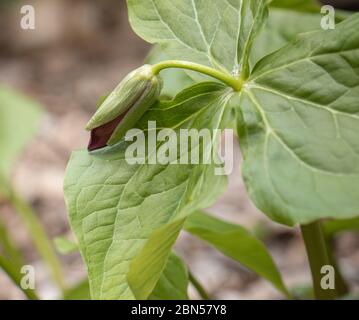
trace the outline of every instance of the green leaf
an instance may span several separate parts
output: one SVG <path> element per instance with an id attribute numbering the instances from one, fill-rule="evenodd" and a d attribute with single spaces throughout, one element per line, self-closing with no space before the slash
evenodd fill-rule
<path id="1" fill-rule="evenodd" d="M 274 220 L 289 225 L 298 223 L 305 224 L 324 217 L 341 218 L 349 218 L 357 216 L 359 212 L 359 146 L 357 136 L 359 129 L 359 32 L 359 15 L 357 14 L 338 24 L 335 30 L 319 31 L 302 35 L 294 42 L 261 60 L 256 66 L 250 79 L 243 89 L 241 106 L 239 110 L 239 135 L 244 156 L 243 175 L 250 196 L 257 206 Z"/>
<path id="2" fill-rule="evenodd" d="M 137 34 L 145 40 L 151 43 L 159 43 L 169 58 L 187 60 L 207 65 L 226 72 L 238 75 L 242 72 L 248 73 L 248 64 L 249 52 L 254 39 L 264 23 L 267 12 L 267 1 L 263 0 L 175 0 L 171 1 L 163 0 L 127 0 L 129 13 L 129 19 L 132 27 Z"/>
<path id="3" fill-rule="evenodd" d="M 185 224 L 185 230 L 205 241 L 212 245 L 224 254 L 239 262 L 262 277 L 271 282 L 279 291 L 288 296 L 288 292 L 283 282 L 280 274 L 272 258 L 263 244 L 252 234 L 240 225 L 229 223 L 219 219 L 200 211 L 197 211 L 188 217 Z"/>
<path id="4" fill-rule="evenodd" d="M 271 2 L 271 6 L 275 7 L 288 9 L 301 11 L 312 12 L 320 12 L 320 5 L 318 1 L 314 0 L 274 0 Z M 289 18 L 288 21 L 290 21 Z"/>
<path id="5" fill-rule="evenodd" d="M 253 66 L 262 58 L 271 53 L 281 48 L 285 45 L 294 40 L 297 35 L 301 33 L 305 33 L 310 31 L 319 30 L 322 17 L 319 13 L 308 13 L 272 8 L 274 9 L 269 10 L 269 14 L 267 23 L 265 27 L 255 40 L 252 49 L 250 59 Z"/>
<path id="6" fill-rule="evenodd" d="M 359 230 L 359 217 L 355 217 L 357 218 L 338 220 L 329 220 L 324 222 L 323 225 L 324 232 L 327 237 L 332 237 L 340 233 L 345 232 L 353 231 L 358 232 Z"/>
<path id="7" fill-rule="evenodd" d="M 59 236 L 53 239 L 54 243 L 54 244 L 58 252 L 62 254 L 69 254 L 78 251 L 78 246 L 75 242 L 68 239 L 64 236 Z"/>
<path id="8" fill-rule="evenodd" d="M 322 17 L 318 9 L 314 12 L 299 12 L 295 10 L 284 10 L 279 4 L 275 4 L 277 8 L 272 8 L 269 12 L 268 20 L 265 27 L 255 39 L 253 44 L 253 48 L 250 53 L 250 61 L 253 66 L 262 58 L 271 53 L 279 49 L 295 38 L 298 34 L 315 30 L 320 29 L 320 25 Z M 185 71 L 178 69 L 169 69 L 161 72 L 161 76 L 164 81 L 164 87 L 162 91 L 163 96 L 172 97 L 186 87 L 193 83 L 193 80 L 189 77 Z M 150 53 L 145 63 L 154 64 L 166 60 L 170 58 L 159 45 L 156 45 Z M 198 80 L 202 80 L 202 78 L 194 77 Z"/>
<path id="9" fill-rule="evenodd" d="M 184 224 L 184 219 L 180 219 L 168 224 L 167 224 L 153 232 L 140 253 L 131 263 L 127 278 L 131 290 L 136 298 L 140 300 L 146 299 L 154 289 L 165 266 L 170 254 L 170 251 L 176 240 Z"/>
<path id="10" fill-rule="evenodd" d="M 79 242 L 80 250 L 88 268 L 91 292 L 94 299 L 131 299 L 138 295 L 144 298 L 148 295 L 159 278 L 171 248 L 166 241 L 166 234 L 161 232 L 196 209 L 207 207 L 213 202 L 225 186 L 226 178 L 214 174 L 215 164 L 152 164 L 129 164 L 125 157 L 129 142 L 123 141 L 116 145 L 96 152 L 78 151 L 72 154 L 66 173 L 65 184 L 65 196 L 72 226 Z M 158 128 L 173 128 L 179 134 L 180 128 L 195 129 L 217 129 L 225 127 L 232 110 L 231 99 L 233 92 L 222 85 L 214 83 L 202 83 L 186 89 L 173 100 L 159 103 L 152 106 L 138 123 L 140 129 L 147 129 L 148 121 L 155 120 Z M 145 265 L 138 264 L 152 249 L 155 245 L 161 254 L 148 265 L 152 267 L 143 272 Z M 203 142 L 198 145 L 190 146 L 189 152 L 199 149 L 202 155 L 207 154 L 213 146 Z M 127 278 L 131 281 L 131 268 L 142 275 L 131 284 L 135 291 L 135 296 L 130 287 Z M 147 143 L 148 135 L 152 132 L 144 131 L 147 135 L 144 139 Z M 141 293 L 140 283 L 146 284 Z M 156 151 L 165 145 L 157 144 Z M 145 158 L 153 157 L 152 153 Z M 155 243 L 156 238 L 161 240 Z"/>
<path id="11" fill-rule="evenodd" d="M 78 283 L 78 284 L 71 288 L 66 291 L 63 298 L 65 300 L 89 300 L 91 299 L 90 292 L 89 283 L 87 279 L 85 280 Z"/>
<path id="12" fill-rule="evenodd" d="M 188 272 L 186 267 L 182 260 L 178 256 L 173 253 L 171 253 L 166 263 L 166 265 L 155 288 L 149 297 L 150 300 L 187 300 L 188 298 L 187 294 L 188 282 Z M 65 292 L 64 300 L 91 300 L 89 284 L 88 280 L 86 279 Z"/>
<path id="13" fill-rule="evenodd" d="M 187 290 L 189 281 L 188 271 L 184 263 L 178 256 L 173 253 L 171 253 L 167 262 L 164 270 L 161 275 L 155 288 L 149 297 L 150 300 L 188 300 Z"/>
<path id="14" fill-rule="evenodd" d="M 9 176 L 15 160 L 24 147 L 33 136 L 36 131 L 41 113 L 41 109 L 37 103 L 25 96 L 6 87 L 0 86 L 0 152 L 1 156 L 0 165 L 0 174 L 4 176 L 4 178 L 8 178 Z"/>
<path id="15" fill-rule="evenodd" d="M 252 50 L 250 54 L 250 61 L 253 66 L 262 58 L 271 53 L 279 49 L 295 38 L 299 33 L 303 33 L 320 29 L 320 24 L 322 16 L 318 13 L 299 12 L 295 11 L 272 8 L 269 12 L 268 20 L 266 26 L 254 41 Z M 162 92 L 163 97 L 172 97 L 180 91 L 192 84 L 193 80 L 189 77 L 185 71 L 178 69 L 168 69 L 161 72 L 161 76 L 164 81 L 164 86 Z M 152 50 L 145 62 L 153 64 L 170 59 L 157 44 Z"/>

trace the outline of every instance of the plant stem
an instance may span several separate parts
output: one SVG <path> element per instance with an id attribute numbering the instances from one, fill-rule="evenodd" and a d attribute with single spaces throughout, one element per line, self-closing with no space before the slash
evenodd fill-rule
<path id="1" fill-rule="evenodd" d="M 7 259 L 6 259 L 0 255 L 0 268 L 2 268 L 8 276 L 18 287 L 26 295 L 28 299 L 33 300 L 38 300 L 38 298 L 34 290 L 30 289 L 23 289 L 21 285 L 21 283 L 20 268 L 18 271 L 17 268 L 13 264 L 9 263 Z"/>
<path id="2" fill-rule="evenodd" d="M 349 293 L 349 290 L 346 282 L 341 272 L 340 271 L 339 266 L 336 260 L 335 255 L 332 249 L 332 245 L 333 239 L 329 238 L 326 238 L 326 244 L 328 255 L 329 260 L 331 265 L 334 267 L 335 271 L 335 286 L 338 296 L 343 296 Z"/>
<path id="3" fill-rule="evenodd" d="M 190 271 L 188 271 L 189 279 L 189 280 L 195 288 L 203 300 L 211 300 L 210 296 L 208 295 L 206 291 L 203 287 Z"/>
<path id="4" fill-rule="evenodd" d="M 308 258 L 311 270 L 314 290 L 315 298 L 321 300 L 331 300 L 337 298 L 338 296 L 336 289 L 323 289 L 321 285 L 321 279 L 322 277 L 321 270 L 324 265 L 332 265 L 330 259 L 327 246 L 320 221 L 316 221 L 306 225 L 302 225 L 301 228 L 302 235 L 304 240 Z"/>
<path id="5" fill-rule="evenodd" d="M 4 253 L 2 254 L 12 260 L 12 264 L 20 267 L 24 265 L 24 260 L 20 251 L 14 244 L 14 242 L 7 230 L 7 229 L 0 219 L 0 254 Z"/>
<path id="6" fill-rule="evenodd" d="M 63 293 L 65 290 L 65 285 L 61 265 L 54 251 L 53 247 L 44 230 L 40 222 L 37 218 L 36 213 L 32 209 L 14 190 L 10 190 L 8 198 L 9 201 L 18 213 L 25 224 L 40 255 L 49 266 L 51 269 L 52 274 L 54 279 Z"/>
<path id="7" fill-rule="evenodd" d="M 186 69 L 194 71 L 210 76 L 219 80 L 231 87 L 236 91 L 240 91 L 243 85 L 243 81 L 235 78 L 230 75 L 212 68 L 199 64 L 186 61 L 174 60 L 167 60 L 154 65 L 153 65 L 152 69 L 154 74 L 158 74 L 162 70 L 169 68 L 177 68 Z"/>

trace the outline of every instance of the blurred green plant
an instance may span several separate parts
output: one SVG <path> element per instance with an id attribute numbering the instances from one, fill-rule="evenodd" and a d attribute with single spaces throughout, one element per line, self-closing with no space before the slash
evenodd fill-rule
<path id="1" fill-rule="evenodd" d="M 42 112 L 41 107 L 31 99 L 7 87 L 0 86 L 0 153 L 1 157 L 0 162 L 0 197 L 10 204 L 21 218 L 38 252 L 49 267 L 54 280 L 62 291 L 65 287 L 61 265 L 54 251 L 52 244 L 36 214 L 32 208 L 18 193 L 11 184 L 11 173 L 17 158 L 29 141 L 32 139 L 36 132 Z M 20 285 L 19 280 L 21 277 L 20 269 L 24 265 L 24 261 L 19 250 L 15 247 L 15 243 L 11 238 L 10 234 L 2 223 L 0 239 L 0 266 L 28 297 L 32 299 L 36 298 L 36 294 L 31 290 L 23 290 Z"/>

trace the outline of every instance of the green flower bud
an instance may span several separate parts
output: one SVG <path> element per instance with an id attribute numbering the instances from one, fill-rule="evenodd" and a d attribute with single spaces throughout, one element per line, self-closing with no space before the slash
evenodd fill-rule
<path id="1" fill-rule="evenodd" d="M 92 131 L 92 135 L 89 148 L 91 150 L 101 147 L 106 140 L 105 145 L 112 145 L 118 142 L 126 134 L 127 130 L 131 129 L 151 105 L 156 101 L 160 94 L 162 87 L 162 82 L 161 78 L 153 73 L 151 65 L 144 65 L 128 74 L 104 101 L 90 120 L 85 128 Z"/>

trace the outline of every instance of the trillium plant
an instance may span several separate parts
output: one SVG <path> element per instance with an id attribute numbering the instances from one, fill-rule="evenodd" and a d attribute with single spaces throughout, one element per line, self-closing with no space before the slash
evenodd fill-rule
<path id="1" fill-rule="evenodd" d="M 71 225 L 77 237 L 80 251 L 87 267 L 92 299 L 187 299 L 188 282 L 192 282 L 204 299 L 209 297 L 172 248 L 181 230 L 191 233 L 269 281 L 287 298 L 293 298 L 292 290 L 287 289 L 273 260 L 261 241 L 243 227 L 219 219 L 202 211 L 213 204 L 226 187 L 226 176 L 215 174 L 217 159 L 205 163 L 207 157 L 218 157 L 217 152 L 206 152 L 219 144 L 220 136 L 216 135 L 186 145 L 186 151 L 176 139 L 175 158 L 200 150 L 200 163 L 170 161 L 166 164 L 147 161 L 130 163 L 126 152 L 133 142 L 150 145 L 141 156 L 146 161 L 156 152 L 169 150 L 169 138 L 150 143 L 149 121 L 157 124 L 155 130 L 169 129 L 179 136 L 181 130 L 214 130 L 235 129 L 243 158 L 241 171 L 248 194 L 256 207 L 276 223 L 301 229 L 312 273 L 314 296 L 319 299 L 335 299 L 348 294 L 348 288 L 340 272 L 324 227 L 327 222 L 354 221 L 359 214 L 359 14 L 340 13 L 336 18 L 335 29 L 322 30 L 320 7 L 313 1 L 225 0 L 127 0 L 129 18 L 132 28 L 140 37 L 156 46 L 145 65 L 130 73 L 105 99 L 87 125 L 92 137 L 88 149 L 73 152 L 67 168 L 64 189 Z M 127 135 L 134 128 L 143 135 Z"/>

